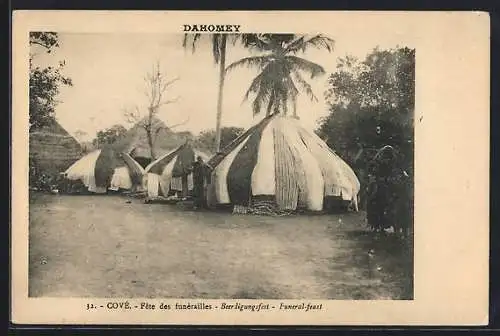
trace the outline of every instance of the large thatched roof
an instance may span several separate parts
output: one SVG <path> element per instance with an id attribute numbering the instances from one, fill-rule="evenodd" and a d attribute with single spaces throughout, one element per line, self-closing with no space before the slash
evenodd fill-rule
<path id="1" fill-rule="evenodd" d="M 189 143 L 185 143 L 176 149 L 159 157 L 159 158 L 149 164 L 145 169 L 147 176 L 148 193 L 149 197 L 156 197 L 159 195 L 167 196 L 170 190 L 182 191 L 182 175 L 187 174 L 188 190 L 193 190 L 193 177 L 190 171 L 195 160 L 200 156 L 204 161 L 208 161 L 210 154 L 200 150 Z"/>
<path id="2" fill-rule="evenodd" d="M 49 173 L 54 173 L 59 172 L 67 168 L 75 161 L 79 159 L 82 155 L 82 150 L 81 146 L 76 139 L 72 136 L 54 119 L 48 125 L 29 132 L 29 155 L 31 162 L 41 171 Z"/>
<path id="3" fill-rule="evenodd" d="M 89 153 L 71 165 L 65 172 L 67 179 L 75 181 L 80 180 L 90 192 L 99 193 L 104 193 L 109 189 L 141 190 L 144 172 L 143 168 L 131 157 L 125 153 L 116 152 L 111 146 L 107 146 Z"/>
<path id="4" fill-rule="evenodd" d="M 133 157 L 140 157 L 152 159 L 152 157 L 147 135 L 144 125 L 146 118 L 144 118 L 127 131 L 123 139 L 114 145 L 117 150 L 128 153 Z M 158 118 L 154 117 L 153 120 L 154 152 L 157 157 L 174 149 L 186 142 L 186 139 L 190 138 L 190 134 L 186 132 L 181 132 L 177 133 L 171 130 L 163 121 Z"/>
<path id="5" fill-rule="evenodd" d="M 279 209 L 290 210 L 305 208 L 312 210 L 323 210 L 324 199 L 333 197 L 347 201 L 356 201 L 360 186 L 359 181 L 352 169 L 315 134 L 304 128 L 297 119 L 275 115 L 266 118 L 236 139 L 219 154 L 209 161 L 209 165 L 213 167 L 212 182 L 208 192 L 211 204 L 230 204 L 248 206 L 254 197 L 272 197 Z"/>

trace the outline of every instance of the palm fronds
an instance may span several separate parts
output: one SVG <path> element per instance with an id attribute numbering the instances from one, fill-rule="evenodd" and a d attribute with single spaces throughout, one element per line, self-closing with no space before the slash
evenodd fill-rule
<path id="1" fill-rule="evenodd" d="M 292 70 L 292 75 L 295 81 L 300 85 L 302 89 L 310 98 L 312 100 L 317 102 L 318 98 L 315 96 L 313 91 L 311 85 L 304 80 L 301 75 L 297 70 Z"/>
<path id="2" fill-rule="evenodd" d="M 313 62 L 306 60 L 306 59 L 295 56 L 286 56 L 286 60 L 292 64 L 293 68 L 309 73 L 311 77 L 310 78 L 312 79 L 320 75 L 324 75 L 326 73 L 323 67 Z"/>
<path id="3" fill-rule="evenodd" d="M 288 45 L 285 49 L 286 53 L 290 53 L 305 52 L 309 46 L 313 46 L 319 49 L 325 49 L 329 52 L 333 51 L 335 41 L 328 37 L 318 34 L 308 39 L 304 36 L 297 39 L 293 42 Z"/>
<path id="4" fill-rule="evenodd" d="M 254 115 L 260 113 L 263 107 L 267 106 L 266 115 L 280 112 L 287 114 L 289 105 L 291 104 L 295 114 L 297 99 L 300 92 L 296 85 L 313 101 L 319 101 L 313 92 L 311 85 L 302 77 L 302 73 L 309 75 L 313 79 L 325 73 L 324 67 L 295 55 L 299 52 L 303 52 L 310 47 L 325 49 L 330 52 L 333 48 L 334 40 L 319 34 L 309 38 L 305 36 L 296 36 L 292 34 L 247 34 L 241 37 L 241 42 L 245 47 L 263 52 L 270 52 L 270 54 L 246 57 L 233 63 L 226 68 L 226 73 L 240 67 L 260 69 L 260 73 L 254 78 L 244 96 L 243 102 L 249 99 L 250 94 L 255 94 L 252 105 Z"/>
<path id="5" fill-rule="evenodd" d="M 186 48 L 187 48 L 188 42 L 191 38 L 191 44 L 192 52 L 194 53 L 196 49 L 196 45 L 198 40 L 201 38 L 201 34 L 197 33 L 199 34 L 184 34 L 183 43 L 183 47 Z"/>
<path id="6" fill-rule="evenodd" d="M 251 57 L 246 57 L 234 62 L 227 67 L 226 68 L 226 72 L 228 72 L 235 69 L 235 68 L 242 67 L 251 68 L 253 67 L 264 68 L 268 63 L 273 61 L 273 59 L 268 56 L 249 56 Z"/>

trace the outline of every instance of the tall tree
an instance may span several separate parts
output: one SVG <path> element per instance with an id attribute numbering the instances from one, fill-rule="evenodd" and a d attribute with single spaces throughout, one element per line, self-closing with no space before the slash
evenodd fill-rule
<path id="1" fill-rule="evenodd" d="M 251 94 L 255 95 L 253 102 L 253 115 L 259 114 L 265 105 L 266 111 L 266 116 L 276 113 L 287 114 L 289 104 L 293 110 L 293 116 L 297 117 L 296 105 L 299 92 L 297 86 L 309 96 L 311 100 L 317 101 L 310 84 L 303 78 L 303 74 L 307 74 L 313 79 L 326 73 L 323 67 L 302 57 L 298 57 L 297 54 L 306 52 L 310 47 L 325 49 L 330 53 L 333 49 L 334 41 L 329 37 L 318 35 L 310 37 L 291 34 L 256 34 L 251 36 L 244 42 L 249 49 L 260 51 L 263 55 L 252 56 L 246 57 L 233 63 L 227 67 L 226 72 L 241 67 L 257 68 L 260 72 L 252 81 L 250 86 L 245 95 L 244 100 L 248 99 Z"/>
<path id="2" fill-rule="evenodd" d="M 221 125 L 223 105 L 223 93 L 226 74 L 226 58 L 228 41 L 234 45 L 239 41 L 241 41 L 244 47 L 249 45 L 248 39 L 251 39 L 254 34 L 204 34 L 206 36 L 210 37 L 214 63 L 219 66 L 219 78 L 216 121 L 215 142 L 215 151 L 219 153 L 221 146 Z M 190 45 L 192 49 L 192 53 L 196 51 L 196 46 L 200 39 L 202 34 L 198 34 L 184 34 L 183 47 L 186 48 Z"/>
<path id="3" fill-rule="evenodd" d="M 414 181 L 413 162 L 414 153 L 413 138 L 413 126 L 415 83 L 415 50 L 407 48 L 398 48 L 387 50 L 373 50 L 363 61 L 350 56 L 339 60 L 336 71 L 328 77 L 328 87 L 325 96 L 329 105 L 330 114 L 321 120 L 317 133 L 330 147 L 335 149 L 355 170 L 362 185 L 367 187 L 372 160 L 379 149 L 387 144 L 396 149 L 399 168 L 404 170 L 406 177 L 399 180 L 400 192 L 395 204 L 400 222 L 408 228 L 412 228 L 413 185 Z M 366 203 L 366 189 L 362 189 L 361 198 L 361 208 Z"/>
<path id="4" fill-rule="evenodd" d="M 159 61 L 153 67 L 152 71 L 146 74 L 144 78 L 145 86 L 145 90 L 144 92 L 147 99 L 147 106 L 145 109 L 141 109 L 136 105 L 133 110 L 125 109 L 124 114 L 128 122 L 139 124 L 145 130 L 152 159 L 156 159 L 156 155 L 154 146 L 156 138 L 161 129 L 156 119 L 160 111 L 163 106 L 177 102 L 179 96 L 168 100 L 166 97 L 167 90 L 180 78 L 167 79 L 167 76 L 161 72 Z M 186 123 L 189 119 L 189 116 L 185 121 L 175 125 L 168 125 L 169 129 Z"/>
<path id="5" fill-rule="evenodd" d="M 220 130 L 221 126 L 224 82 L 225 80 L 225 71 L 226 53 L 228 34 L 210 34 L 212 45 L 212 50 L 214 62 L 219 65 L 219 83 L 217 104 L 216 125 L 215 152 L 220 151 L 221 132 Z M 193 53 L 195 51 L 197 42 L 200 38 L 202 34 L 184 34 L 183 46 L 186 48 L 190 39 Z"/>
<path id="6" fill-rule="evenodd" d="M 328 83 L 328 88 L 325 95 L 330 107 L 330 114 L 322 120 L 318 132 L 327 142 L 331 147 L 353 153 L 359 150 L 373 152 L 385 145 L 391 145 L 401 149 L 403 154 L 410 155 L 412 151 L 414 101 L 415 87 L 415 50 L 407 48 L 399 48 L 392 50 L 373 50 L 363 62 L 349 56 L 339 60 L 337 71 L 329 76 Z"/>
<path id="7" fill-rule="evenodd" d="M 73 86 L 70 78 L 62 75 L 61 71 L 65 64 L 65 61 L 60 61 L 57 67 L 49 66 L 44 68 L 40 66 L 35 65 L 36 50 L 40 48 L 43 52 L 50 53 L 55 49 L 59 47 L 59 41 L 57 33 L 51 32 L 30 32 L 29 39 L 30 48 L 31 46 L 29 61 L 30 74 L 29 79 L 29 131 L 48 125 L 54 117 L 55 107 L 58 102 L 56 98 L 60 91 L 61 85 Z"/>

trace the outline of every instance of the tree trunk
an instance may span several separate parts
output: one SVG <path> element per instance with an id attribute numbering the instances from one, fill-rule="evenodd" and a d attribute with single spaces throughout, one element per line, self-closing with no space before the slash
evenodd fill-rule
<path id="1" fill-rule="evenodd" d="M 148 144 L 150 148 L 151 160 L 152 161 L 154 161 L 156 159 L 156 155 L 155 154 L 153 141 L 152 134 L 151 130 L 149 130 L 148 132 L 147 130 Z"/>
<path id="2" fill-rule="evenodd" d="M 219 85 L 219 89 L 217 105 L 216 128 L 215 145 L 215 149 L 216 153 L 220 151 L 221 135 L 221 120 L 222 112 L 223 94 L 223 90 L 225 78 L 225 72 L 226 50 L 226 44 L 227 38 L 225 34 L 222 34 L 221 48 L 220 53 Z"/>
<path id="3" fill-rule="evenodd" d="M 269 99 L 269 100 L 266 113 L 266 117 L 269 117 L 271 114 L 275 96 L 274 93 L 272 93 Z"/>
<path id="4" fill-rule="evenodd" d="M 153 120 L 153 111 L 151 107 L 149 110 L 148 124 L 146 128 L 147 137 L 148 141 L 149 149 L 150 147 L 151 162 L 155 160 L 156 158 L 155 152 L 154 149 L 153 130 L 153 124 L 152 126 Z"/>
<path id="5" fill-rule="evenodd" d="M 266 113 L 266 117 L 270 116 L 271 115 L 272 105 L 272 100 L 270 100 L 267 107 Z"/>

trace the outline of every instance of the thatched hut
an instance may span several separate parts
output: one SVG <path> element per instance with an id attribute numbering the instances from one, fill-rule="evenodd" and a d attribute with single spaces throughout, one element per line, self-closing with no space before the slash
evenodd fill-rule
<path id="1" fill-rule="evenodd" d="M 74 161 L 79 159 L 83 155 L 81 146 L 76 139 L 72 136 L 54 119 L 49 124 L 41 128 L 34 130 L 29 133 L 29 156 L 31 175 L 38 176 L 42 173 L 49 175 L 53 175 L 68 168 Z"/>
<path id="2" fill-rule="evenodd" d="M 96 150 L 86 155 L 69 167 L 64 173 L 65 180 L 69 182 L 66 191 L 71 192 L 77 186 L 78 191 L 87 191 L 93 193 L 103 194 L 109 191 L 129 191 L 138 192 L 143 191 L 143 181 L 144 169 L 132 158 L 126 153 L 121 153 L 116 151 L 108 145 L 107 147 Z"/>
<path id="3" fill-rule="evenodd" d="M 360 184 L 353 170 L 315 134 L 305 129 L 297 119 L 273 114 L 252 127 L 235 140 L 220 153 L 207 162 L 213 168 L 211 182 L 207 191 L 208 204 L 213 207 L 219 205 L 228 205 L 251 208 L 263 203 L 272 204 L 276 210 L 294 211 L 299 210 L 320 211 L 327 210 L 331 203 L 352 204 L 357 208 L 357 195 L 360 189 Z"/>
<path id="4" fill-rule="evenodd" d="M 152 199 L 160 197 L 167 197 L 176 193 L 186 197 L 193 189 L 193 176 L 190 170 L 195 160 L 199 155 L 205 161 L 209 161 L 210 155 L 192 146 L 191 142 L 187 142 L 177 148 L 161 156 L 157 159 L 149 164 L 145 169 L 145 184 L 147 187 L 148 198 Z"/>

